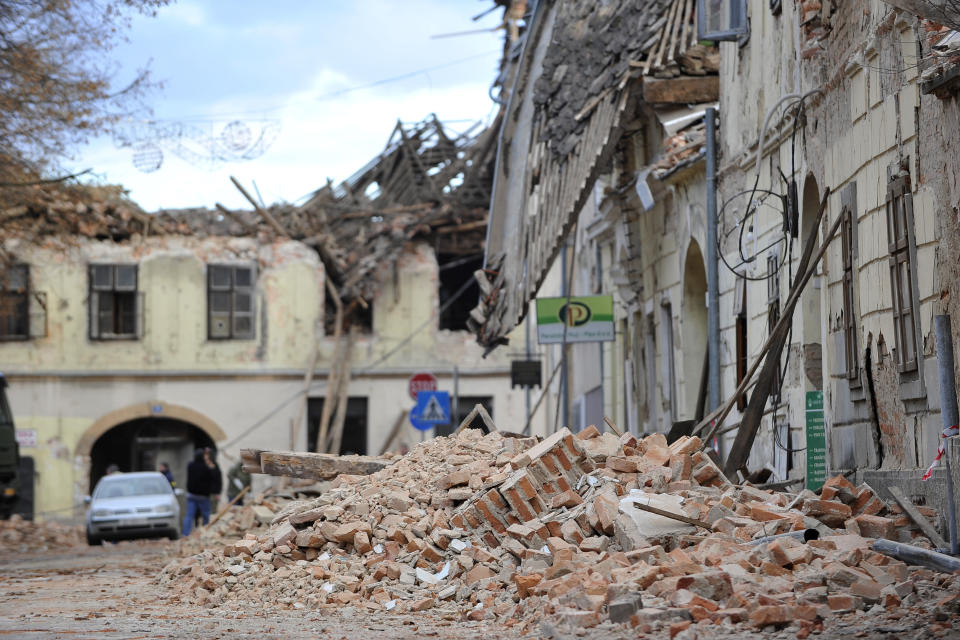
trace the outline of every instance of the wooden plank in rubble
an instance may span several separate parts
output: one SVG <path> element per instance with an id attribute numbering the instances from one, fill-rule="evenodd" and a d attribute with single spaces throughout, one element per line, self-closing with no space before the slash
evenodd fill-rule
<path id="1" fill-rule="evenodd" d="M 243 469 L 248 472 L 279 476 L 326 480 L 342 474 L 357 475 L 368 475 L 376 472 L 387 466 L 388 462 L 368 456 L 342 456 L 304 452 L 245 450 L 240 451 L 244 462 Z M 256 463 L 247 464 L 248 459 L 259 461 L 259 467 Z"/>

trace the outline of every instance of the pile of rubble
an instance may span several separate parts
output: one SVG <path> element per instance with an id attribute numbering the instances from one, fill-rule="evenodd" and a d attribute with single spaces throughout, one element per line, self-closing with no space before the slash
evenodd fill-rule
<path id="1" fill-rule="evenodd" d="M 37 523 L 33 521 L 24 520 L 20 515 L 14 515 L 6 520 L 0 520 L 0 549 L 7 552 L 27 553 L 32 552 L 53 550 L 75 546 L 86 545 L 82 526 L 68 525 L 52 522 Z"/>
<path id="2" fill-rule="evenodd" d="M 283 493 L 271 493 L 257 496 L 253 499 L 246 499 L 245 504 L 232 506 L 220 515 L 208 525 L 195 528 L 192 536 L 180 538 L 177 542 L 177 555 L 182 557 L 195 554 L 207 549 L 221 547 L 249 534 L 257 535 L 266 533 L 277 515 L 298 498 L 303 499 L 304 494 L 314 493 L 317 486 L 329 485 L 324 482 L 307 487 L 306 491 L 290 490 Z"/>
<path id="3" fill-rule="evenodd" d="M 866 485 L 855 487 L 840 475 L 828 481 L 819 495 L 809 491 L 787 494 L 731 484 L 693 436 L 668 444 L 663 435 L 619 437 L 590 428 L 575 436 L 565 429 L 542 441 L 469 431 L 424 443 L 375 475 L 338 477 L 320 498 L 288 504 L 265 533 L 250 533 L 230 545 L 167 565 L 159 578 L 179 599 L 215 606 L 238 598 L 297 608 L 354 606 L 383 611 L 427 611 L 474 620 L 495 619 L 525 631 L 544 620 L 580 627 L 626 623 L 646 632 L 670 624 L 672 633 L 694 637 L 700 625 L 794 626 L 803 638 L 832 615 L 871 613 L 903 618 L 911 607 L 934 607 L 957 612 L 960 577 L 909 565 L 872 550 L 873 538 L 883 537 L 931 547 L 907 517 L 892 509 Z"/>

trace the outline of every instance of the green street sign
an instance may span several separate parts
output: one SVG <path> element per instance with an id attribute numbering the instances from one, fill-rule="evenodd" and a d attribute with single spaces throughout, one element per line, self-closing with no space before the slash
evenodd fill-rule
<path id="1" fill-rule="evenodd" d="M 571 297 L 568 301 L 567 297 L 536 298 L 537 331 L 539 344 L 545 344 L 610 341 L 614 341 L 613 304 L 613 296 L 591 296 L 587 297 Z"/>
<path id="2" fill-rule="evenodd" d="M 825 482 L 827 469 L 826 458 L 826 441 L 822 391 L 811 391 L 806 393 L 806 399 L 805 403 L 806 413 L 806 488 L 817 492 Z"/>

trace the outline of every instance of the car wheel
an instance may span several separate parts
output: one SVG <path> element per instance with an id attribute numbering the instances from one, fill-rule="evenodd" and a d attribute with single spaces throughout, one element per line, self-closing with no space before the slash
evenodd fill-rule
<path id="1" fill-rule="evenodd" d="M 87 531 L 86 536 L 87 541 L 88 545 L 93 546 L 102 545 L 102 540 L 100 537 L 90 533 L 91 532 Z"/>
<path id="2" fill-rule="evenodd" d="M 179 539 L 180 535 L 179 531 L 176 529 L 172 529 L 168 531 L 167 536 L 170 541 L 175 541 Z"/>

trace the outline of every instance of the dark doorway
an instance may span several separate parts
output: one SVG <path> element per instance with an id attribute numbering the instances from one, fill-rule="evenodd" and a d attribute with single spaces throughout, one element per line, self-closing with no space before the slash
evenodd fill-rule
<path id="1" fill-rule="evenodd" d="M 91 451 L 90 492 L 111 464 L 116 464 L 121 472 L 145 471 L 156 470 L 159 462 L 167 462 L 179 487 L 186 487 L 186 467 L 193 457 L 193 451 L 197 448 L 210 447 L 216 449 L 213 440 L 201 429 L 187 422 L 168 418 L 140 418 L 119 425 L 111 429 L 98 438 Z"/>
<path id="2" fill-rule="evenodd" d="M 493 408 L 493 397 L 489 396 L 459 396 L 456 414 L 448 425 L 437 425 L 434 429 L 435 436 L 445 436 L 449 435 L 458 428 L 461 423 L 473 409 L 476 404 L 481 404 L 490 415 L 491 419 L 495 419 Z"/>
<path id="3" fill-rule="evenodd" d="M 343 432 L 339 454 L 358 454 L 363 455 L 367 453 L 368 405 L 366 397 L 350 397 L 348 400 Z M 308 424 L 307 443 L 309 451 L 316 451 L 321 418 L 325 401 L 325 398 L 308 398 Z M 333 415 L 331 415 L 329 424 L 333 424 Z"/>
<path id="4" fill-rule="evenodd" d="M 14 508 L 14 512 L 20 515 L 23 519 L 32 521 L 34 517 L 35 491 L 35 463 L 33 457 L 27 456 L 21 456 L 19 468 L 20 490 L 19 498 Z"/>
<path id="5" fill-rule="evenodd" d="M 438 328 L 458 331 L 467 330 L 467 322 L 471 310 L 476 307 L 479 296 L 479 288 L 472 273 L 483 267 L 483 256 L 464 256 L 460 254 L 442 254 L 438 254 L 439 273 L 439 302 L 441 310 Z M 449 307 L 443 308 L 449 302 Z M 455 295 L 456 299 L 451 302 Z"/>

